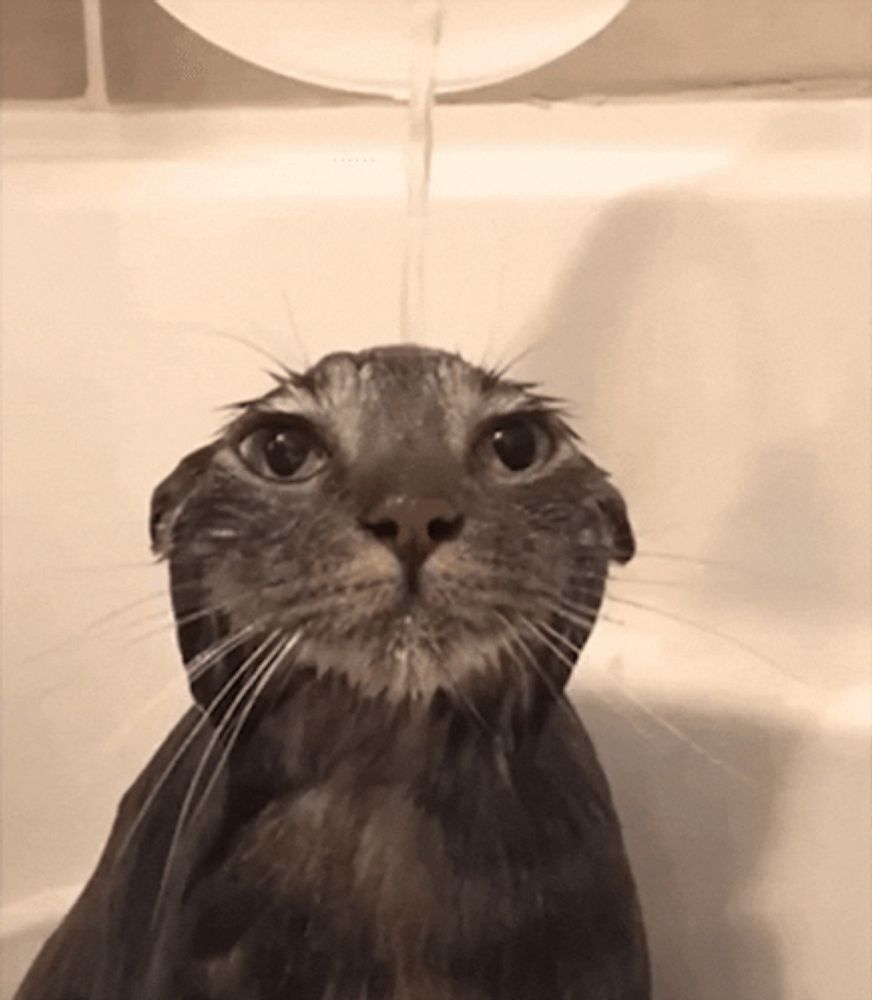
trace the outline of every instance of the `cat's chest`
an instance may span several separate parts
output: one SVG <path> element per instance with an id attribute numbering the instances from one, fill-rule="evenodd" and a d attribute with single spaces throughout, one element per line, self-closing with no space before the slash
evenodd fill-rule
<path id="1" fill-rule="evenodd" d="M 607 998 L 625 996 L 609 987 L 629 952 L 638 951 L 637 910 L 612 812 L 577 769 L 549 770 L 534 761 L 515 761 L 505 775 L 478 765 L 433 770 L 425 781 L 386 781 L 374 766 L 366 783 L 352 770 L 267 802 L 240 824 L 225 818 L 203 863 L 194 866 L 180 905 L 165 987 L 148 1000 L 540 1000 L 545 996 Z"/>
<path id="2" fill-rule="evenodd" d="M 268 807 L 237 836 L 198 884 L 192 886 L 185 903 L 187 932 L 178 995 L 214 1000 L 398 1000 L 412 996 L 426 1000 L 456 1000 L 459 995 L 440 972 L 463 915 L 470 916 L 473 895 L 482 895 L 481 912 L 493 909 L 484 897 L 506 900 L 505 886 L 486 888 L 454 876 L 442 825 L 411 799 L 406 789 L 368 789 L 365 795 L 339 783 L 312 789 Z M 462 999 L 478 1000 L 479 992 L 470 991 Z"/>

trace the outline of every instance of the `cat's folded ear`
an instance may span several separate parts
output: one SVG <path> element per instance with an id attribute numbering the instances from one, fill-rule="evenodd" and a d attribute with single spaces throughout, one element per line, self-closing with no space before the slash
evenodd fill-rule
<path id="1" fill-rule="evenodd" d="M 596 503 L 602 514 L 607 535 L 610 556 L 614 561 L 625 564 L 631 560 L 635 553 L 635 538 L 630 524 L 625 501 L 617 489 L 606 479 L 596 497 Z"/>
<path id="2" fill-rule="evenodd" d="M 166 556 L 171 546 L 173 524 L 186 499 L 190 494 L 199 478 L 208 466 L 215 448 L 210 444 L 195 451 L 183 459 L 169 476 L 161 482 L 152 495 L 149 524 L 152 549 L 157 556 Z"/>

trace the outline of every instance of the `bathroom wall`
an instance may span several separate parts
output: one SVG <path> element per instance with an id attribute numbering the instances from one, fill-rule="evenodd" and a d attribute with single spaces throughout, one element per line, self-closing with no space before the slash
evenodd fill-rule
<path id="1" fill-rule="evenodd" d="M 868 92 L 872 58 L 872 7 L 864 0 L 636 0 L 598 37 L 554 62 L 512 81 L 452 98 L 464 103 L 571 99 L 605 95 L 619 96 L 713 90 L 820 94 Z M 151 0 L 1 0 L 3 29 L 0 53 L 0 95 L 16 99 L 75 98 L 85 95 L 85 37 L 87 25 L 93 51 L 92 69 L 99 67 L 100 84 L 90 97 L 120 102 L 292 103 L 297 105 L 355 103 L 364 99 L 286 80 L 226 53 L 183 26 Z"/>
<path id="2" fill-rule="evenodd" d="M 590 45 L 516 81 L 453 99 L 437 112 L 424 340 L 489 361 L 523 355 L 513 369 L 568 397 L 587 445 L 626 493 L 639 538 L 640 557 L 619 576 L 572 688 L 613 782 L 650 929 L 658 1000 L 869 1000 L 872 914 L 870 746 L 870 402 L 870 102 L 843 96 L 868 93 L 870 7 L 856 0 L 638 0 Z M 0 1000 L 8 1000 L 30 956 L 89 874 L 121 794 L 187 701 L 159 568 L 147 555 L 148 494 L 179 457 L 213 433 L 220 405 L 263 389 L 264 349 L 298 366 L 326 351 L 397 339 L 405 214 L 404 109 L 278 79 L 201 41 L 146 0 L 2 0 L 2 186 L 0 230 L 2 349 L 3 672 L 0 678 Z"/>
<path id="3" fill-rule="evenodd" d="M 618 579 L 573 689 L 614 785 L 650 928 L 659 1000 L 864 1000 L 868 995 L 872 808 L 869 779 L 870 300 L 869 107 L 864 101 L 631 104 L 619 107 L 446 107 L 437 112 L 426 341 L 491 360 L 529 352 L 514 368 L 569 398 L 585 441 L 627 494 L 641 554 Z M 300 111 L 190 111 L 116 116 L 33 110 L 5 114 L 2 220 L 3 436 L 2 915 L 5 935 L 3 1000 L 33 949 L 88 874 L 123 791 L 187 700 L 166 607 L 163 571 L 148 560 L 146 523 L 149 491 L 183 454 L 207 438 L 222 417 L 215 407 L 263 389 L 263 348 L 297 365 L 326 351 L 398 338 L 406 123 L 400 107 Z"/>

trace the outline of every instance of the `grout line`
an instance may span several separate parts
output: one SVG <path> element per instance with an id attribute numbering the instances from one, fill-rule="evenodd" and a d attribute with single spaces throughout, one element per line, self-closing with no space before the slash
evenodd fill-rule
<path id="1" fill-rule="evenodd" d="M 110 107 L 107 90 L 100 0 L 82 0 L 84 20 L 87 74 L 88 81 L 85 97 L 85 105 L 91 109 L 104 110 Z"/>
<path id="2" fill-rule="evenodd" d="M 448 100 L 440 97 L 439 109 L 495 110 L 522 107 L 536 107 L 545 110 L 565 108 L 685 105 L 689 103 L 743 103 L 768 102 L 785 104 L 811 102 L 868 102 L 872 96 L 872 87 L 867 79 L 852 77 L 798 78 L 785 85 L 754 81 L 743 84 L 670 90 L 641 90 L 637 92 L 587 93 L 575 97 Z M 7 98 L 0 100 L 0 115 L 18 111 L 110 111 L 124 115 L 160 114 L 169 112 L 198 113 L 284 113 L 322 111 L 330 113 L 402 106 L 383 98 L 353 98 L 343 102 L 320 103 L 311 99 L 300 100 L 296 102 L 228 100 L 223 102 L 125 101 L 110 101 L 106 93 L 103 58 L 93 74 L 100 82 L 98 92 L 91 99 L 90 92 L 82 97 L 50 99 L 26 98 Z M 95 0 L 82 0 L 86 7 Z"/>

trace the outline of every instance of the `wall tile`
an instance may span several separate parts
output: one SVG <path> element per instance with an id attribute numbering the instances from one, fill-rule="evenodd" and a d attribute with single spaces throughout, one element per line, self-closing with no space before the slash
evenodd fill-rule
<path id="1" fill-rule="evenodd" d="M 83 11 L 81 0 L 0 0 L 0 96 L 5 99 L 59 99 L 80 97 L 85 93 L 87 82 Z"/>
<path id="2" fill-rule="evenodd" d="M 260 68 L 221 49 L 186 27 L 151 0 L 103 0 L 103 24 L 108 93 L 111 101 L 126 102 L 237 104 L 242 103 L 335 104 L 348 102 L 348 95 L 301 83 Z"/>

